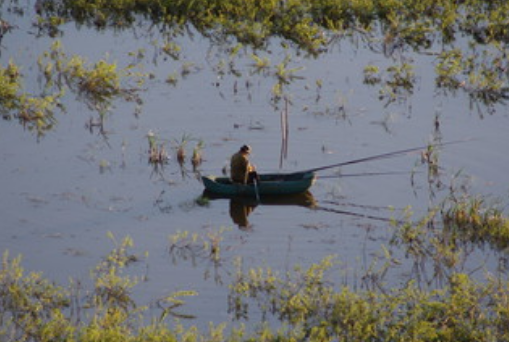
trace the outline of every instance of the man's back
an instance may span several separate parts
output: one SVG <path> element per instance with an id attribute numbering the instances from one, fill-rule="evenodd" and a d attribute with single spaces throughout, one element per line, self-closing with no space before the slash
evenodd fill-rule
<path id="1" fill-rule="evenodd" d="M 249 161 L 246 155 L 239 151 L 232 156 L 231 161 L 231 178 L 233 182 L 239 183 L 243 183 L 243 184 L 247 183 L 247 179 L 249 170 Z"/>

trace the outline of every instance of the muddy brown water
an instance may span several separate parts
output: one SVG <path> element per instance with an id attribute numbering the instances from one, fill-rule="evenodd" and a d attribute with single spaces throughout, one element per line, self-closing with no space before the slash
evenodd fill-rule
<path id="1" fill-rule="evenodd" d="M 178 38 L 184 50 L 182 60 L 193 62 L 199 68 L 173 87 L 164 82 L 166 76 L 180 69 L 181 62 L 164 61 L 160 56 L 156 65 L 146 57 L 145 68 L 158 76 L 144 85 L 142 114 L 135 118 L 132 104 L 118 101 L 106 120 L 107 136 L 86 130 L 85 123 L 96 115 L 72 94 L 65 98 L 67 114 L 57 114 L 58 125 L 39 140 L 15 121 L 2 121 L 0 125 L 0 251 L 23 255 L 23 265 L 28 270 L 41 271 L 50 279 L 66 284 L 69 277 L 88 279 L 90 269 L 114 246 L 106 236 L 110 231 L 119 239 L 129 234 L 134 240 L 136 253 L 148 252 L 148 258 L 133 267 L 133 273 L 146 275 L 148 280 L 138 286 L 135 295 L 140 302 L 151 303 L 175 290 L 196 290 L 200 296 L 187 299 L 182 311 L 197 316 L 193 324 L 203 325 L 231 320 L 226 301 L 227 287 L 232 278 L 234 257 L 242 257 L 246 266 L 269 266 L 282 272 L 298 264 L 306 266 L 334 253 L 341 262 L 345 273 L 344 282 L 352 286 L 362 286 L 358 277 L 381 252 L 381 245 L 388 245 L 392 231 L 385 219 L 400 215 L 402 209 L 410 205 L 418 218 L 445 197 L 454 174 L 461 170 L 461 181 L 469 184 L 471 194 L 487 195 L 506 204 L 509 188 L 509 160 L 507 156 L 509 117 L 506 106 L 498 105 L 494 115 L 482 114 L 470 107 L 467 95 L 446 96 L 438 94 L 434 86 L 432 57 L 412 54 L 418 79 L 414 94 L 405 100 L 387 107 L 378 98 L 378 88 L 363 85 L 362 69 L 369 63 L 389 64 L 384 57 L 345 42 L 317 59 L 294 56 L 294 66 L 304 66 L 297 74 L 305 79 L 293 82 L 289 88 L 292 98 L 289 114 L 288 155 L 280 169 L 281 138 L 280 113 L 269 104 L 274 78 L 248 74 L 249 58 L 238 58 L 237 67 L 246 73 L 243 77 L 219 76 L 211 69 L 218 58 L 210 54 L 210 42 L 197 36 Z M 186 134 L 204 141 L 204 161 L 198 170 L 204 174 L 219 174 L 232 154 L 244 143 L 253 147 L 252 160 L 260 171 L 294 171 L 426 144 L 439 134 L 444 141 L 474 138 L 472 142 L 446 147 L 440 153 L 442 189 L 428 182 L 426 166 L 419 165 L 420 155 L 412 155 L 343 168 L 343 173 L 404 172 L 409 174 L 319 179 L 310 192 L 318 205 L 329 210 L 319 210 L 297 205 L 257 205 L 248 217 L 249 228 L 238 227 L 230 215 L 230 199 L 216 199 L 204 207 L 194 203 L 204 190 L 187 159 L 184 172 L 177 162 L 172 143 Z M 128 53 L 144 47 L 148 56 L 155 53 L 150 41 L 128 32 L 114 33 L 75 28 L 69 25 L 60 39 L 67 54 L 80 54 L 92 62 L 105 56 L 121 65 L 129 64 Z M 51 46 L 51 38 L 35 38 L 28 22 L 19 22 L 17 29 L 3 38 L 0 60 L 3 67 L 11 59 L 23 67 L 27 91 L 38 90 L 36 57 Z M 222 229 L 227 228 L 222 234 L 221 265 L 217 268 L 207 258 L 173 259 L 169 252 L 169 236 L 181 231 L 204 234 Z M 150 130 L 166 141 L 171 158 L 159 174 L 147 162 L 147 134 Z M 480 267 L 495 272 L 502 253 L 476 249 L 465 264 L 466 271 Z M 400 254 L 403 264 L 391 276 L 395 285 L 406 280 L 412 268 Z M 286 53 L 275 42 L 270 57 L 274 65 L 283 60 Z M 189 157 L 196 142 L 191 140 L 186 148 Z M 438 113 L 441 126 L 437 134 L 434 118 Z M 332 170 L 321 172 L 322 176 L 335 175 Z M 316 80 L 324 82 L 322 88 L 317 91 Z"/>

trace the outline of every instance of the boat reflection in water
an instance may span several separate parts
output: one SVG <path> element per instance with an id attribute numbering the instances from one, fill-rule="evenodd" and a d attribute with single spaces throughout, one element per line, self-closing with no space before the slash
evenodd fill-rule
<path id="1" fill-rule="evenodd" d="M 247 197 L 229 197 L 221 196 L 205 191 L 202 196 L 212 200 L 217 199 L 230 199 L 229 208 L 230 216 L 234 224 L 235 224 L 242 230 L 249 230 L 251 226 L 248 219 L 249 216 L 258 205 L 302 206 L 303 207 L 312 208 L 316 207 L 316 201 L 312 194 L 308 191 L 298 194 L 283 196 L 262 196 L 258 202 L 255 198 Z"/>

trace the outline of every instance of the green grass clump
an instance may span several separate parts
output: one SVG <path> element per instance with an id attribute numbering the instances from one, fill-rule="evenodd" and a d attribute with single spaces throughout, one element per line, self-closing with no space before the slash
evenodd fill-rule
<path id="1" fill-rule="evenodd" d="M 14 109 L 18 107 L 20 99 L 19 97 L 19 93 L 21 89 L 21 76 L 20 71 L 18 66 L 14 64 L 12 60 L 10 60 L 6 68 L 0 67 L 0 109 L 4 116 L 9 114 L 9 111 Z"/>
<path id="2" fill-rule="evenodd" d="M 21 265 L 21 258 L 10 259 L 8 252 L 4 253 L 0 275 L 0 340 L 7 342 L 12 341 L 21 342 L 28 341 L 114 341 L 184 341 L 187 336 L 198 336 L 194 330 L 186 330 L 177 323 L 174 330 L 169 330 L 165 317 L 172 315 L 175 309 L 184 303 L 179 297 L 197 295 L 192 291 L 183 291 L 171 294 L 158 302 L 163 312 L 160 319 L 154 319 L 152 323 L 142 324 L 143 318 L 148 310 L 146 306 L 138 306 L 132 297 L 132 289 L 139 284 L 142 278 L 130 276 L 127 272 L 128 265 L 138 261 L 138 257 L 129 252 L 133 242 L 129 237 L 119 242 L 115 242 L 116 246 L 108 256 L 102 260 L 91 273 L 93 288 L 85 291 L 78 282 L 71 280 L 69 287 L 58 286 L 44 278 L 40 273 L 31 272 L 26 274 Z"/>
<path id="3" fill-rule="evenodd" d="M 52 0 L 43 2 L 40 12 L 41 16 L 71 18 L 80 23 L 84 23 L 98 27 L 125 27 L 142 18 L 174 28 L 191 25 L 207 36 L 234 36 L 237 41 L 259 47 L 264 46 L 271 37 L 278 36 L 293 42 L 302 49 L 314 54 L 327 47 L 329 32 L 342 32 L 350 29 L 371 33 L 381 27 L 387 44 L 402 42 L 414 48 L 428 48 L 432 42 L 441 38 L 446 42 L 454 41 L 456 32 L 460 31 L 473 36 L 483 43 L 494 41 L 507 41 L 508 37 L 506 20 L 509 7 L 505 1 L 501 0 L 487 2 L 482 0 L 455 2 L 445 0 L 403 1 L 358 0 L 346 1 L 324 0 L 250 1 L 230 0 L 220 1 L 210 0 L 176 1 L 134 0 L 91 1 L 71 0 Z M 436 36 L 437 31 L 442 37 Z"/>
<path id="4" fill-rule="evenodd" d="M 45 89 L 55 89 L 61 91 L 69 89 L 85 102 L 89 108 L 99 114 L 99 121 L 98 126 L 103 130 L 105 117 L 111 110 L 114 100 L 121 99 L 141 105 L 142 101 L 138 94 L 147 75 L 134 71 L 132 66 L 119 69 L 116 63 L 111 63 L 106 59 L 102 59 L 95 63 L 89 63 L 79 55 L 68 56 L 64 51 L 60 41 L 55 40 L 49 51 L 44 52 L 39 58 L 38 65 L 45 78 Z"/>
<path id="5" fill-rule="evenodd" d="M 139 86 L 143 84 L 146 75 L 134 72 L 130 66 L 120 70 L 115 62 L 111 63 L 104 59 L 100 60 L 95 63 L 88 63 L 85 59 L 78 55 L 68 56 L 64 51 L 60 42 L 57 40 L 52 45 L 50 51 L 44 53 L 39 59 L 39 68 L 43 70 L 46 77 L 46 86 L 49 87 L 55 85 L 59 87 L 66 85 L 85 100 L 90 107 L 100 112 L 104 112 L 108 111 L 112 101 L 116 98 L 121 98 L 127 101 L 140 101 L 136 95 Z M 123 83 L 135 82 L 129 86 Z"/>
<path id="6" fill-rule="evenodd" d="M 487 275 L 481 282 L 461 271 L 449 272 L 442 285 L 427 289 L 414 280 L 404 281 L 398 286 L 389 287 L 379 280 L 385 276 L 387 264 L 377 270 L 373 267 L 362 277 L 364 286 L 356 290 L 337 282 L 339 260 L 332 255 L 307 267 L 294 266 L 292 270 L 281 273 L 266 266 L 244 270 L 242 259 L 236 259 L 228 296 L 228 308 L 237 320 L 249 319 L 250 325 L 258 327 L 247 332 L 243 324 L 228 330 L 226 323 L 210 327 L 209 332 L 201 332 L 195 327 L 186 327 L 168 318 L 190 319 L 196 316 L 175 312 L 186 303 L 181 298 L 199 295 L 194 291 L 178 291 L 158 300 L 159 314 L 136 302 L 133 296 L 134 288 L 141 285 L 146 278 L 131 276 L 128 266 L 142 259 L 131 252 L 134 243 L 129 237 L 117 242 L 110 233 L 116 247 L 91 272 L 91 288 L 87 289 L 79 282 L 71 280 L 69 287 L 59 286 L 47 280 L 39 273 L 26 273 L 21 266 L 21 257 L 12 259 L 4 252 L 0 274 L 0 340 L 7 342 L 44 341 L 325 341 L 478 341 L 482 342 L 503 341 L 509 339 L 509 282 L 505 278 Z M 180 233 L 170 237 L 171 248 L 203 251 L 209 258 L 216 259 L 221 238 L 218 234 L 207 234 L 206 238 Z M 399 266 L 386 249 L 391 266 Z M 418 235 L 407 234 L 403 235 L 409 239 L 419 239 Z M 263 324 L 269 319 L 280 324 Z M 420 225 L 414 229 L 425 229 L 428 225 Z M 261 313 L 260 322 L 255 318 Z"/>
<path id="7" fill-rule="evenodd" d="M 3 118 L 7 120 L 14 118 L 19 120 L 22 125 L 30 130 L 36 131 L 38 136 L 42 135 L 53 127 L 56 122 L 54 114 L 57 109 L 61 109 L 61 105 L 59 99 L 64 95 L 63 91 L 50 95 L 34 96 L 23 92 L 23 76 L 19 67 L 13 61 L 9 61 L 7 67 L 0 66 L 0 112 Z"/>
<path id="8" fill-rule="evenodd" d="M 484 198 L 469 198 L 457 202 L 444 209 L 443 217 L 444 225 L 444 229 L 451 233 L 455 237 L 462 240 L 480 244 L 488 244 L 500 250 L 506 250 L 509 246 L 509 219 L 503 215 L 503 212 L 497 208 L 488 204 Z"/>
<path id="9" fill-rule="evenodd" d="M 240 267 L 230 291 L 230 307 L 236 314 L 247 316 L 251 309 L 249 305 L 255 303 L 264 315 L 273 315 L 283 322 L 285 341 L 303 340 L 316 341 L 499 341 L 509 338 L 507 299 L 509 294 L 507 281 L 490 278 L 483 284 L 479 284 L 464 273 L 452 273 L 443 288 L 432 290 L 423 290 L 413 280 L 399 288 L 374 290 L 363 290 L 355 292 L 346 287 L 337 287 L 334 283 L 329 281 L 334 264 L 334 259 L 326 258 L 321 263 L 312 265 L 307 269 L 297 269 L 286 274 L 279 274 L 268 268 L 244 271 Z M 271 331 L 269 340 L 277 340 L 278 332 Z"/>
<path id="10" fill-rule="evenodd" d="M 55 115 L 56 110 L 66 111 L 60 100 L 69 89 L 85 102 L 89 108 L 99 114 L 99 123 L 93 123 L 103 129 L 105 117 L 111 110 L 114 100 L 121 99 L 141 105 L 142 101 L 138 93 L 147 75 L 134 71 L 132 66 L 121 69 L 117 67 L 116 63 L 111 63 L 104 59 L 92 64 L 78 55 L 68 56 L 63 50 L 61 43 L 57 39 L 52 45 L 50 50 L 43 53 L 38 60 L 38 65 L 45 82 L 41 95 L 33 95 L 25 92 L 23 82 L 23 74 L 20 68 L 11 60 L 6 67 L 0 66 L 0 113 L 4 119 L 18 119 L 22 125 L 30 130 L 35 130 L 39 137 L 53 128 L 57 122 Z"/>
<path id="11" fill-rule="evenodd" d="M 439 54 L 436 70 L 436 82 L 438 87 L 465 90 L 473 99 L 489 106 L 508 99 L 507 61 L 505 47 L 509 41 L 507 18 L 509 14 L 509 5 L 504 0 L 490 1 L 481 0 L 461 1 L 435 0 L 405 1 L 355 0 L 347 1 L 325 0 L 250 1 L 230 0 L 219 1 L 211 0 L 175 1 L 137 0 L 88 1 L 74 0 L 49 0 L 42 3 L 39 13 L 42 22 L 62 23 L 72 21 L 101 29 L 108 28 L 120 29 L 131 27 L 139 22 L 148 21 L 158 26 L 166 37 L 160 51 L 176 60 L 181 55 L 180 47 L 168 37 L 184 34 L 191 27 L 216 44 L 251 47 L 253 51 L 270 50 L 270 43 L 276 38 L 285 46 L 293 46 L 299 52 L 315 57 L 330 50 L 339 40 L 360 37 L 371 50 L 381 53 L 386 57 L 403 61 L 411 59 L 399 58 L 410 52 Z M 381 100 L 392 102 L 404 92 L 411 94 L 417 78 L 413 74 L 413 67 L 403 62 L 401 66 L 392 66 L 387 69 L 388 77 L 386 86 L 381 89 Z M 457 60 L 457 52 L 465 46 L 465 38 L 471 45 L 463 51 L 464 56 Z M 273 90 L 277 97 L 281 87 L 279 82 Z M 369 78 L 369 72 L 366 81 L 370 84 L 378 78 Z M 494 55 L 488 58 L 483 54 L 488 51 Z"/>

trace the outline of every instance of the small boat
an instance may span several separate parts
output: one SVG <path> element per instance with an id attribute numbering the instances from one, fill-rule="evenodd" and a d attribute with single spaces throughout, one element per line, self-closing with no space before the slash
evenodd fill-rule
<path id="1" fill-rule="evenodd" d="M 202 180 L 206 190 L 211 193 L 226 196 L 258 196 L 268 195 L 273 196 L 290 195 L 302 193 L 308 190 L 314 183 L 317 175 L 313 172 L 298 172 L 289 174 L 259 174 L 259 180 L 254 184 L 243 184 L 233 183 L 229 177 L 202 176 Z"/>

